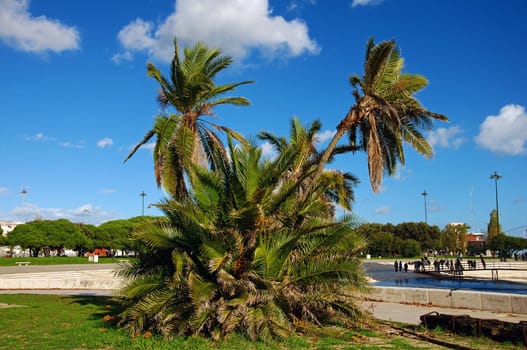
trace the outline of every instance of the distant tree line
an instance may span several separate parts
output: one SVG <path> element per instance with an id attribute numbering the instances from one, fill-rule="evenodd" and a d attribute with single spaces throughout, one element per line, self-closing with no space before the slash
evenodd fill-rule
<path id="1" fill-rule="evenodd" d="M 110 255 L 115 255 L 116 251 L 131 252 L 140 249 L 133 237 L 133 233 L 144 225 L 150 224 L 155 221 L 165 220 L 164 218 L 154 217 L 145 217 L 141 216 L 123 220 L 117 220 L 106 222 L 98 226 L 80 223 L 73 223 L 66 219 L 50 220 L 37 220 L 16 226 L 13 231 L 9 232 L 6 237 L 0 237 L 0 245 L 11 247 L 11 251 L 17 246 L 24 250 L 29 250 L 31 257 L 55 255 L 64 255 L 67 249 L 75 251 L 78 256 L 83 256 L 88 252 L 98 248 L 107 250 Z"/>
<path id="2" fill-rule="evenodd" d="M 487 243 L 488 249 L 490 249 L 495 255 L 499 256 L 502 260 L 508 258 L 515 256 L 515 253 L 520 250 L 527 249 L 527 239 L 524 238 L 505 235 L 504 233 L 500 233 L 490 238 Z"/>
<path id="3" fill-rule="evenodd" d="M 451 254 L 458 254 L 479 255 L 489 250 L 495 255 L 503 259 L 513 257 L 515 252 L 527 248 L 527 239 L 519 237 L 508 236 L 501 232 L 490 234 L 487 240 L 477 245 L 468 245 L 467 238 L 468 226 L 461 224 L 450 224 L 441 229 L 437 226 L 432 226 L 422 222 L 404 222 L 396 225 L 392 224 L 368 223 L 362 224 L 356 229 L 369 243 L 364 253 L 375 257 L 380 256 L 415 257 L 426 253 L 446 255 Z M 5 237 L 0 237 L 0 246 L 19 247 L 24 250 L 28 249 L 33 257 L 54 255 L 64 255 L 66 249 L 75 251 L 78 256 L 83 256 L 88 252 L 98 249 L 106 249 L 111 256 L 115 255 L 117 251 L 134 252 L 142 251 L 143 247 L 133 237 L 134 232 L 141 228 L 146 224 L 154 222 L 166 221 L 166 218 L 142 216 L 128 219 L 108 221 L 98 226 L 80 223 L 73 223 L 66 219 L 50 220 L 37 220 L 19 225 Z"/>
<path id="4" fill-rule="evenodd" d="M 504 234 L 498 221 L 498 213 L 495 209 L 490 212 L 490 217 L 487 229 L 488 234 L 487 241 L 487 246 L 493 253 L 495 255 L 499 256 L 502 260 L 510 257 L 514 255 L 515 251 L 525 249 L 527 249 L 527 241 L 525 238 L 508 236 Z"/>
<path id="5" fill-rule="evenodd" d="M 369 244 L 365 253 L 375 257 L 382 256 L 416 257 L 426 253 L 431 254 L 450 255 L 448 254 L 478 255 L 484 253 L 488 250 L 503 258 L 512 258 L 515 252 L 527 248 L 527 239 L 509 236 L 502 233 L 491 235 L 488 240 L 477 245 L 469 245 L 467 240 L 468 226 L 464 224 L 448 224 L 442 230 L 437 226 L 432 226 L 422 222 L 407 222 L 395 225 L 391 224 L 367 223 L 358 226 L 357 231 L 367 239 Z"/>

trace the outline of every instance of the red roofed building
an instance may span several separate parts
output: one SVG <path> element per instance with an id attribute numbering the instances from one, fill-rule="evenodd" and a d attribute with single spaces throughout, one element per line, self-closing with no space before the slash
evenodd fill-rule
<path id="1" fill-rule="evenodd" d="M 483 233 L 468 233 L 467 236 L 467 250 L 469 254 L 470 255 L 474 255 L 485 254 L 486 252 L 486 243 L 487 235 Z"/>

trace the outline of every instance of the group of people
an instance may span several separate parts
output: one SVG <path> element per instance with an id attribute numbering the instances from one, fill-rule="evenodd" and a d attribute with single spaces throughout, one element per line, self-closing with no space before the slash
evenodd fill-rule
<path id="1" fill-rule="evenodd" d="M 455 261 L 451 259 L 450 260 L 446 259 L 435 259 L 433 263 L 435 273 L 436 272 L 440 272 L 444 270 L 461 274 L 464 269 L 464 267 L 461 261 L 461 257 L 457 257 Z M 472 265 L 474 270 L 476 265 L 473 265 L 473 261 L 470 260 L 466 262 L 470 270 L 471 268 L 472 270 Z"/>
<path id="2" fill-rule="evenodd" d="M 430 261 L 427 256 L 425 256 L 419 260 L 413 262 L 414 266 L 414 272 L 426 271 L 426 266 L 428 266 L 431 264 Z"/>
<path id="3" fill-rule="evenodd" d="M 408 264 L 406 261 L 403 266 L 403 264 L 402 261 L 397 261 L 397 259 L 394 263 L 394 266 L 395 272 L 402 272 L 404 268 L 404 272 L 407 272 L 408 270 Z"/>
<path id="4" fill-rule="evenodd" d="M 427 270 L 427 266 L 433 265 L 434 271 L 438 272 L 446 270 L 454 273 L 461 274 L 464 269 L 461 257 L 457 257 L 455 261 L 451 259 L 435 259 L 432 263 L 426 256 L 418 260 L 411 262 L 414 266 L 414 272 L 419 272 Z M 395 260 L 394 265 L 395 272 L 401 271 L 408 272 L 408 263 L 404 262 Z M 475 260 L 467 260 L 467 268 L 471 270 L 475 270 L 477 268 L 478 262 Z M 480 263 L 484 270 L 486 268 L 486 263 L 483 257 L 484 256 L 480 256 Z"/>
<path id="5" fill-rule="evenodd" d="M 515 252 L 513 255 L 515 261 L 519 261 L 519 260 L 523 261 L 527 261 L 527 252 L 523 251 L 525 252 Z"/>
<path id="6" fill-rule="evenodd" d="M 446 259 L 435 260 L 433 264 L 434 266 L 434 271 L 439 272 L 446 269 L 452 271 L 457 270 L 455 271 L 463 270 L 463 267 L 461 262 L 461 258 L 457 257 L 455 261 L 455 263 L 451 258 L 450 260 Z"/>

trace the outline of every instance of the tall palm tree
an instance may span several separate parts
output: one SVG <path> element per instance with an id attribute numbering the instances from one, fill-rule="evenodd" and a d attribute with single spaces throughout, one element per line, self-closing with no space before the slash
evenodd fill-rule
<path id="1" fill-rule="evenodd" d="M 390 176 L 395 172 L 398 163 L 404 165 L 405 161 L 403 149 L 403 142 L 408 144 L 428 159 L 433 155 L 433 150 L 420 130 L 428 130 L 432 128 L 433 120 L 448 121 L 446 116 L 429 111 L 423 107 L 414 95 L 428 84 L 426 78 L 421 75 L 402 73 L 403 61 L 394 41 L 384 41 L 377 44 L 371 39 L 367 42 L 364 72 L 362 77 L 354 75 L 350 76 L 349 80 L 354 89 L 353 94 L 355 101 L 345 117 L 336 128 L 336 132 L 325 151 L 318 166 L 315 179 L 320 178 L 324 168 L 341 138 L 347 133 L 350 145 L 367 152 L 369 174 L 371 186 L 375 192 L 379 191 L 385 170 Z"/>
<path id="2" fill-rule="evenodd" d="M 218 167 L 216 171 L 195 165 L 190 168 L 189 179 L 192 184 L 188 198 L 171 198 L 160 205 L 168 217 L 171 225 L 149 226 L 135 236 L 143 247 L 140 257 L 124 274 L 130 278 L 128 284 L 121 292 L 126 300 L 121 322 L 135 334 L 149 330 L 160 333 L 169 338 L 180 334 L 201 335 L 221 338 L 234 331 L 242 332 L 253 339 L 286 336 L 299 327 L 304 331 L 329 323 L 346 323 L 360 315 L 351 293 L 358 288 L 364 288 L 367 284 L 357 252 L 364 247 L 365 241 L 356 235 L 351 217 L 337 221 L 320 216 L 318 212 L 328 204 L 314 194 L 301 201 L 297 191 L 302 180 L 281 176 L 294 165 L 295 158 L 283 159 L 281 154 L 274 160 L 261 160 L 261 152 L 257 147 L 245 145 L 235 147 L 229 142 L 228 158 L 216 151 Z M 307 218 L 295 225 L 300 212 Z M 310 193 L 324 193 L 323 188 Z"/>
<path id="3" fill-rule="evenodd" d="M 155 136 L 157 139 L 154 151 L 154 163 L 157 186 L 162 186 L 171 196 L 187 196 L 185 176 L 189 164 L 194 163 L 207 164 L 214 167 L 213 159 L 210 155 L 213 149 L 225 149 L 216 131 L 222 131 L 241 141 L 243 137 L 234 131 L 224 126 L 219 125 L 210 121 L 210 117 L 214 117 L 214 108 L 219 105 L 229 104 L 241 106 L 250 105 L 250 101 L 243 97 L 229 97 L 223 95 L 243 84 L 253 83 L 246 81 L 221 85 L 215 85 L 214 80 L 217 74 L 229 66 L 232 62 L 232 58 L 228 56 L 222 56 L 220 49 L 210 49 L 202 43 L 198 43 L 191 48 L 185 48 L 183 62 L 180 58 L 177 40 L 174 39 L 174 54 L 171 65 L 170 81 L 166 79 L 152 62 L 147 64 L 148 75 L 158 81 L 160 88 L 158 99 L 164 107 L 173 107 L 177 113 L 169 115 L 164 114 L 157 117 L 153 128 L 146 133 L 144 137 L 132 150 L 124 160 L 125 163 L 143 145 Z"/>

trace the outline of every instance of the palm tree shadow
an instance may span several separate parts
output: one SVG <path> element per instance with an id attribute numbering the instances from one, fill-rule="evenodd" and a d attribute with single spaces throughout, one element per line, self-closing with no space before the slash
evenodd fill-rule
<path id="1" fill-rule="evenodd" d="M 99 296 L 86 294 L 88 295 L 82 295 L 71 297 L 72 303 L 76 303 L 86 307 L 90 307 L 94 310 L 88 317 L 89 320 L 101 320 L 108 327 L 115 328 L 119 319 L 118 315 L 122 312 L 122 304 L 119 298 L 111 296 Z"/>

